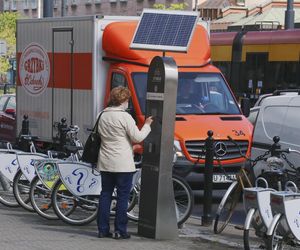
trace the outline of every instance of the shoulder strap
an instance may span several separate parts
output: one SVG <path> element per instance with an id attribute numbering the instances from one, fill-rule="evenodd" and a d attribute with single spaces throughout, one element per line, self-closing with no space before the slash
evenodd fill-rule
<path id="1" fill-rule="evenodd" d="M 126 111 L 118 110 L 111 110 L 109 111 L 102 111 L 98 117 L 93 129 L 93 133 L 94 132 L 98 133 L 97 126 L 98 128 L 98 124 L 101 116 L 104 112 L 124 112 Z"/>
<path id="2" fill-rule="evenodd" d="M 92 131 L 98 133 L 98 129 L 97 129 L 100 118 L 103 113 L 103 110 L 99 115 L 96 122 Z"/>

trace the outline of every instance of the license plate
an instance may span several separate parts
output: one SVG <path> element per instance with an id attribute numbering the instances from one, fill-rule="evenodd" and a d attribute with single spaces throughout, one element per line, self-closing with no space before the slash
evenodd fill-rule
<path id="1" fill-rule="evenodd" d="M 214 174 L 213 177 L 213 183 L 229 183 L 233 181 L 234 180 L 236 180 L 236 175 L 234 174 L 230 174 L 226 175 L 222 174 Z"/>

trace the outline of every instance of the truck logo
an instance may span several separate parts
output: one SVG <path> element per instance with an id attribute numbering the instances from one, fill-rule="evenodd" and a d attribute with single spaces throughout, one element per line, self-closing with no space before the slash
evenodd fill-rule
<path id="1" fill-rule="evenodd" d="M 50 63 L 48 55 L 44 48 L 40 45 L 36 43 L 30 43 L 24 50 L 21 56 L 19 64 L 19 71 L 20 81 L 25 90 L 31 95 L 39 95 L 44 92 L 44 91 L 48 85 L 50 76 Z"/>
<path id="2" fill-rule="evenodd" d="M 217 142 L 215 145 L 215 152 L 218 157 L 222 157 L 223 156 L 227 153 L 227 149 L 226 145 L 222 142 Z"/>

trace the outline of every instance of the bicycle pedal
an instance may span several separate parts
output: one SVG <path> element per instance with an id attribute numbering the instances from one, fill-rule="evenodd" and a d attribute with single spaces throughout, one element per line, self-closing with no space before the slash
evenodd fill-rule
<path id="1" fill-rule="evenodd" d="M 235 225 L 234 228 L 238 230 L 244 230 L 244 227 L 241 225 Z"/>

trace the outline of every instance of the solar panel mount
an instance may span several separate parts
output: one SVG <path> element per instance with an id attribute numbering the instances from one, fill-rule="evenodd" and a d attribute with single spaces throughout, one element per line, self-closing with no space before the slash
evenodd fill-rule
<path id="1" fill-rule="evenodd" d="M 130 47 L 132 49 L 153 50 L 166 51 L 187 52 L 191 39 L 199 17 L 199 13 L 192 11 L 171 11 L 151 9 L 144 9 L 141 18 L 137 27 L 132 41 Z"/>

